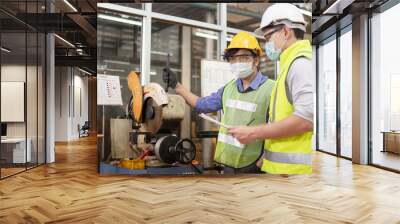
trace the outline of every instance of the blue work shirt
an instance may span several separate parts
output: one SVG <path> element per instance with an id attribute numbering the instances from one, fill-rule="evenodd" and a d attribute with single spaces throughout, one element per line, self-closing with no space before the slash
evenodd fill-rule
<path id="1" fill-rule="evenodd" d="M 224 89 L 224 87 L 221 87 L 218 91 L 213 93 L 209 96 L 202 97 L 197 100 L 195 108 L 196 112 L 201 113 L 209 113 L 218 111 L 222 109 L 222 97 Z M 258 72 L 255 77 L 251 82 L 249 86 L 246 90 L 244 90 L 243 84 L 241 79 L 237 79 L 236 82 L 239 92 L 243 93 L 253 91 L 258 89 L 264 82 L 268 80 L 268 77 L 265 76 L 260 73 L 262 72 Z"/>

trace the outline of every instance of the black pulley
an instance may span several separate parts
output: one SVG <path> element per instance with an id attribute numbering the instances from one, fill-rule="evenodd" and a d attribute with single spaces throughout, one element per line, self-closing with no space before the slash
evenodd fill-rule
<path id="1" fill-rule="evenodd" d="M 189 164 L 190 163 L 195 159 L 196 153 L 196 148 L 194 144 L 191 140 L 187 139 L 181 139 L 176 145 L 174 149 L 174 153 L 176 156 L 176 160 L 181 163 L 185 164 Z"/>
<path id="2" fill-rule="evenodd" d="M 189 139 L 184 139 L 180 140 L 177 136 L 173 135 L 168 135 L 161 138 L 156 142 L 155 149 L 155 153 L 158 159 L 166 163 L 171 164 L 177 162 L 185 164 L 189 164 L 195 159 L 196 153 L 196 149 L 194 143 Z"/>
<path id="3" fill-rule="evenodd" d="M 175 157 L 176 156 L 170 152 L 173 151 L 173 150 L 176 144 L 178 143 L 179 139 L 177 136 L 173 135 L 168 135 L 159 139 L 156 143 L 155 148 L 155 152 L 156 156 L 159 160 L 169 164 L 176 162 Z"/>

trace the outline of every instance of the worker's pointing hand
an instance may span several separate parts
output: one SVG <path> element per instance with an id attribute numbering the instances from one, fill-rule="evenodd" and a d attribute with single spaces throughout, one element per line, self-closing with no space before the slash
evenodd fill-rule
<path id="1" fill-rule="evenodd" d="M 238 126 L 230 128 L 229 127 L 228 131 L 231 135 L 237 139 L 240 143 L 244 144 L 248 144 L 256 140 L 255 131 L 255 127 L 253 126 Z"/>
<path id="2" fill-rule="evenodd" d="M 176 73 L 171 70 L 171 69 L 167 67 L 163 69 L 163 79 L 164 83 L 166 83 L 168 87 L 175 89 L 177 82 L 178 82 Z"/>

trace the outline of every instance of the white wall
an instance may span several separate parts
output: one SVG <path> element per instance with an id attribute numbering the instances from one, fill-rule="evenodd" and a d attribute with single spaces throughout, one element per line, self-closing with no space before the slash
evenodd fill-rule
<path id="1" fill-rule="evenodd" d="M 69 67 L 56 67 L 55 77 L 56 81 L 55 86 L 56 86 L 55 97 L 55 141 L 67 141 L 79 138 L 78 128 L 78 124 L 83 125 L 88 119 L 88 78 L 81 75 L 83 75 L 79 70 Z M 80 114 L 80 109 L 82 110 Z"/>

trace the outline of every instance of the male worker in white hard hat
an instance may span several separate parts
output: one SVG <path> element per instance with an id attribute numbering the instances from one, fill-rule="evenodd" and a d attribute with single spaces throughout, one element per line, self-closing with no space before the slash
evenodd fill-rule
<path id="1" fill-rule="evenodd" d="M 231 71 L 237 78 L 231 81 L 210 96 L 198 97 L 178 82 L 176 74 L 168 68 L 164 69 L 163 77 L 164 81 L 168 83 L 168 86 L 176 90 L 176 93 L 182 96 L 190 106 L 200 113 L 208 113 L 222 110 L 221 122 L 227 125 L 234 126 L 252 124 L 261 124 L 267 122 L 269 101 L 275 81 L 269 79 L 258 70 L 262 50 L 256 38 L 247 32 L 239 32 L 232 40 L 224 53 L 224 59 L 230 63 Z M 236 139 L 227 133 L 227 129 L 221 126 L 219 132 L 217 146 L 215 152 L 214 159 L 218 164 L 222 165 L 225 173 L 261 173 L 260 169 L 256 164 L 263 154 L 263 140 L 256 140 L 249 144 L 242 144 Z"/>
<path id="2" fill-rule="evenodd" d="M 262 18 L 260 26 L 255 32 L 260 35 L 264 36 L 267 41 L 265 47 L 266 55 L 272 60 L 279 60 L 280 64 L 279 74 L 271 96 L 269 111 L 269 120 L 268 124 L 233 127 L 228 131 L 243 144 L 248 144 L 258 139 L 265 139 L 265 151 L 261 166 L 262 171 L 273 174 L 308 174 L 312 173 L 312 139 L 314 104 L 313 100 L 312 65 L 311 57 L 312 55 L 312 48 L 308 40 L 303 40 L 306 29 L 306 23 L 302 14 L 296 6 L 286 3 L 279 3 L 273 5 L 266 10 Z"/>

